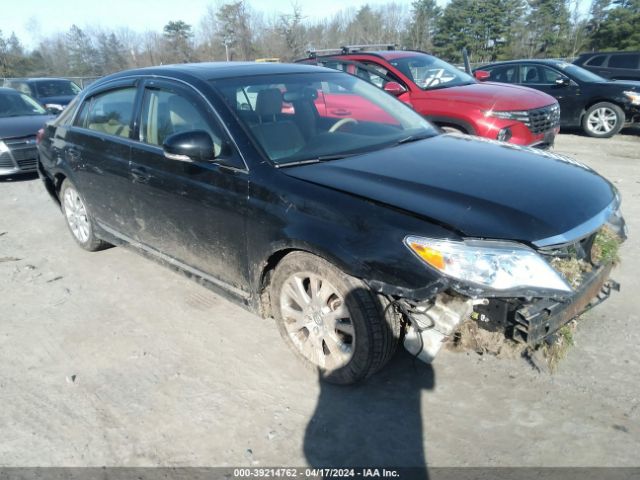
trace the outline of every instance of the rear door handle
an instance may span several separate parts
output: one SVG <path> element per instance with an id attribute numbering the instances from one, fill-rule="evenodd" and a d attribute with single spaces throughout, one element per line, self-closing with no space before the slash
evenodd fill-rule
<path id="1" fill-rule="evenodd" d="M 345 109 L 335 109 L 331 110 L 331 112 L 332 114 L 340 116 L 346 116 L 351 114 L 351 111 L 349 111 Z"/>
<path id="2" fill-rule="evenodd" d="M 140 167 L 136 167 L 131 169 L 131 175 L 134 182 L 141 183 L 148 183 L 151 177 L 151 176 L 145 168 Z"/>

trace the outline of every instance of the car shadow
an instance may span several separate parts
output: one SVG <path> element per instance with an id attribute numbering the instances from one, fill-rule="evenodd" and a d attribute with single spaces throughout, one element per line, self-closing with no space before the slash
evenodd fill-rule
<path id="1" fill-rule="evenodd" d="M 23 173 L 15 174 L 7 176 L 0 176 L 0 183 L 7 183 L 16 182 L 29 181 L 38 179 L 38 175 L 35 171 L 31 173 Z"/>
<path id="2" fill-rule="evenodd" d="M 435 383 L 434 372 L 432 366 L 415 359 L 399 345 L 399 350 L 386 367 L 363 382 L 349 386 L 334 385 L 320 380 L 320 392 L 315 411 L 307 426 L 304 439 L 304 453 L 309 465 L 316 468 L 331 468 L 362 467 L 366 468 L 413 467 L 411 478 L 428 479 L 421 414 L 421 399 L 423 391 L 433 390 Z"/>

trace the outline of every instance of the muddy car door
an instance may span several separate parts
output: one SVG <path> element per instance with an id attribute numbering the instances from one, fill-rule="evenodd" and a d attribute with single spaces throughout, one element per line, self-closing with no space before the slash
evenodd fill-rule
<path id="1" fill-rule="evenodd" d="M 246 257 L 245 212 L 248 187 L 248 174 L 240 155 L 231 145 L 212 108 L 200 94 L 190 88 L 170 81 L 149 80 L 144 83 L 136 143 L 132 146 L 131 169 L 133 221 L 135 225 L 133 239 L 150 252 L 227 289 L 240 296 L 246 296 Z M 167 138 L 177 133 L 205 130 L 211 137 L 215 146 L 210 161 L 194 161 L 165 153 L 162 146 Z"/>
<path id="2" fill-rule="evenodd" d="M 90 211 L 101 225 L 126 233 L 128 220 L 130 213 L 130 203 L 122 200 L 129 194 L 129 160 L 134 106 L 137 90 L 133 80 L 114 83 L 83 100 L 72 126 L 68 129 L 62 154 L 71 171 L 72 179 L 82 193 Z"/>

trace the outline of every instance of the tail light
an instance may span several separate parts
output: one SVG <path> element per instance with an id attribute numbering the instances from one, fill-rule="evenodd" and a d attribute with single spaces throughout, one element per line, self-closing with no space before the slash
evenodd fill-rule
<path id="1" fill-rule="evenodd" d="M 36 144 L 40 144 L 44 136 L 45 131 L 44 128 L 40 128 L 42 129 L 39 129 L 36 135 Z"/>

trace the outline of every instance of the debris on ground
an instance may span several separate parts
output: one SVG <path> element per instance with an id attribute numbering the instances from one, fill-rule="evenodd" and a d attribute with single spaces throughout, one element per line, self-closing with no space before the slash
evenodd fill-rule
<path id="1" fill-rule="evenodd" d="M 583 275 L 591 271 L 593 266 L 584 260 L 573 257 L 569 257 L 567 258 L 554 258 L 551 262 L 551 266 L 562 275 L 562 276 L 572 288 L 576 288 L 580 285 Z"/>
<path id="2" fill-rule="evenodd" d="M 486 330 L 478 326 L 477 322 L 470 319 L 463 322 L 450 338 L 447 344 L 447 348 L 453 351 L 473 351 L 481 355 L 488 354 L 503 358 L 514 358 L 521 356 L 527 345 L 506 338 L 502 332 Z"/>
<path id="3" fill-rule="evenodd" d="M 57 276 L 52 279 L 48 280 L 47 283 L 51 283 L 62 279 L 65 277 L 61 276 Z"/>
<path id="4" fill-rule="evenodd" d="M 607 226 L 605 226 L 596 234 L 591 251 L 591 258 L 594 264 L 604 264 L 613 263 L 615 266 L 620 260 L 618 254 L 621 243 L 621 239 L 612 229 Z"/>
<path id="5" fill-rule="evenodd" d="M 526 358 L 537 371 L 544 371 L 555 372 L 560 362 L 566 355 L 570 347 L 574 345 L 573 335 L 577 327 L 577 318 L 562 327 L 541 346 L 534 348 L 528 345 L 505 337 L 504 333 L 497 331 L 491 331 L 481 328 L 476 321 L 469 319 L 460 325 L 460 326 L 448 340 L 446 345 L 447 349 L 456 352 L 464 352 L 473 351 L 480 355 L 488 354 L 501 358 Z"/>

